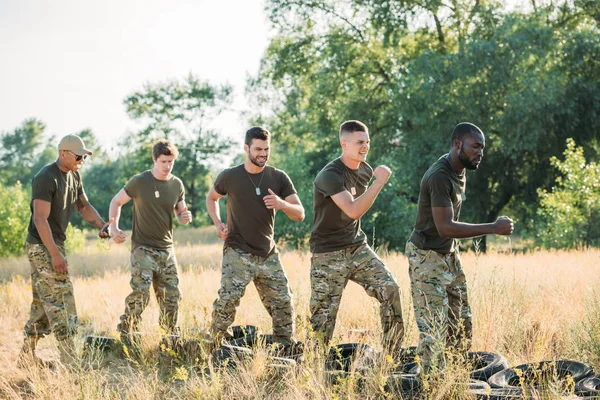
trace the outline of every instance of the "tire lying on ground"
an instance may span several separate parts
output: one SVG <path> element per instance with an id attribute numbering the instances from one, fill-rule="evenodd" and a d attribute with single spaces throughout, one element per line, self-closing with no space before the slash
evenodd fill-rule
<path id="1" fill-rule="evenodd" d="M 497 353 L 485 352 L 467 352 L 467 362 L 472 365 L 473 370 L 470 373 L 470 378 L 475 380 L 486 381 L 493 375 L 507 368 L 508 368 L 508 363 L 505 357 Z"/>
<path id="2" fill-rule="evenodd" d="M 259 335 L 255 333 L 252 335 L 236 339 L 230 341 L 229 344 L 233 346 L 253 348 L 259 347 L 265 347 L 271 355 L 291 359 L 298 363 L 302 363 L 304 359 L 303 353 L 304 349 L 303 343 L 299 342 L 290 346 L 284 346 L 275 341 L 272 334 L 263 334 Z"/>
<path id="3" fill-rule="evenodd" d="M 488 382 L 492 388 L 499 388 L 524 387 L 536 390 L 543 389 L 548 382 L 557 381 L 567 384 L 569 377 L 576 383 L 585 378 L 592 375 L 593 371 L 591 367 L 583 363 L 569 360 L 557 360 L 555 361 L 544 361 L 537 363 L 524 364 L 498 372 L 490 377 Z"/>
<path id="4" fill-rule="evenodd" d="M 226 345 L 223 345 L 212 353 L 212 364 L 215 369 L 221 369 L 226 368 L 233 369 L 242 363 L 249 360 L 253 357 L 253 353 L 249 348 Z"/>
<path id="5" fill-rule="evenodd" d="M 596 376 L 591 376 L 583 379 L 577 382 L 575 388 L 575 393 L 580 396 L 591 397 L 600 397 L 600 375 L 594 375 Z"/>
<path id="6" fill-rule="evenodd" d="M 186 364 L 191 365 L 199 363 L 207 358 L 206 350 L 199 339 L 187 338 L 183 338 L 178 335 L 169 335 L 162 337 L 162 338 L 159 344 L 159 349 L 161 357 L 161 362 L 171 365 L 178 364 Z"/>
<path id="7" fill-rule="evenodd" d="M 118 341 L 114 337 L 98 336 L 87 336 L 85 340 L 83 348 L 84 352 L 96 351 L 101 352 L 105 352 L 113 350 L 119 347 Z"/>
<path id="8" fill-rule="evenodd" d="M 421 382 L 419 378 L 420 370 L 420 366 L 414 361 L 402 365 L 397 372 L 389 376 L 384 387 L 384 391 L 397 395 L 399 394 L 405 397 L 412 397 L 418 395 L 421 389 Z"/>
<path id="9" fill-rule="evenodd" d="M 258 335 L 258 329 L 256 326 L 250 325 L 238 325 L 236 326 L 232 326 L 231 328 L 232 334 L 232 338 L 233 340 L 240 339 L 247 337 L 252 337 Z"/>
<path id="10" fill-rule="evenodd" d="M 377 358 L 377 353 L 373 347 L 369 345 L 360 343 L 348 343 L 336 345 L 330 348 L 325 363 L 325 369 L 330 371 L 335 370 L 350 372 L 353 367 L 358 369 L 373 366 Z"/>

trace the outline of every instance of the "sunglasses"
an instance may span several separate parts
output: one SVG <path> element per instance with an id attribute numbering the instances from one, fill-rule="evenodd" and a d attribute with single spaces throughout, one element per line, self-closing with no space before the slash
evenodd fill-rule
<path id="1" fill-rule="evenodd" d="M 82 160 L 86 160 L 87 156 L 88 155 L 78 155 L 73 152 L 69 150 L 67 150 L 67 151 L 75 156 L 75 161 L 78 162 Z"/>

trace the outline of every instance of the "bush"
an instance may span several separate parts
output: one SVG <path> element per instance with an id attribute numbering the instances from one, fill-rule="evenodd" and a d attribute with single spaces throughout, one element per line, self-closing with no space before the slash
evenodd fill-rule
<path id="1" fill-rule="evenodd" d="M 14 256 L 23 254 L 25 250 L 25 241 L 27 233 L 27 229 L 30 217 L 29 195 L 22 187 L 21 183 L 17 182 L 14 186 L 5 186 L 0 183 L 0 257 Z"/>
<path id="2" fill-rule="evenodd" d="M 548 248 L 577 248 L 583 246 L 600 246 L 600 228 L 598 224 L 600 217 L 600 164 L 594 163 L 587 164 L 582 147 L 577 147 L 573 139 L 568 139 L 564 162 L 553 156 L 550 160 L 551 164 L 563 174 L 556 179 L 556 185 L 549 194 L 546 190 L 537 190 L 541 199 L 539 212 L 540 220 L 539 228 L 536 237 L 538 244 Z"/>

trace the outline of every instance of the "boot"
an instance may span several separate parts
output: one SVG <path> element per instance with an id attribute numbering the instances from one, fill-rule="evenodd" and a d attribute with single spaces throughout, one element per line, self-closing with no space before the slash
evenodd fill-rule
<path id="1" fill-rule="evenodd" d="M 36 337 L 26 336 L 18 358 L 17 365 L 18 368 L 26 368 L 31 365 L 38 367 L 45 368 L 52 368 L 55 366 L 53 362 L 43 360 L 37 356 L 35 352 L 37 344 L 40 338 Z"/>

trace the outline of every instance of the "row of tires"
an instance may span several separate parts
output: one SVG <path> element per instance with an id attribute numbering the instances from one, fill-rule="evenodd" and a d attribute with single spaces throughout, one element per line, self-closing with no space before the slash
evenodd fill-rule
<path id="1" fill-rule="evenodd" d="M 464 368 L 469 368 L 469 382 L 465 383 L 464 392 L 480 399 L 506 399 L 539 396 L 550 391 L 555 395 L 576 394 L 583 397 L 600 397 L 600 375 L 594 375 L 593 369 L 584 363 L 568 360 L 545 361 L 537 363 L 524 364 L 509 368 L 506 358 L 499 354 L 487 352 L 467 352 Z M 267 368 L 277 371 L 286 371 L 299 367 L 304 361 L 304 351 L 302 344 L 284 347 L 277 344 L 272 335 L 262 335 L 255 326 L 232 326 L 233 336 L 227 345 L 223 345 L 212 353 L 210 358 L 214 369 L 233 369 L 253 358 L 255 348 L 264 348 L 268 350 Z M 358 386 L 364 385 L 368 374 L 379 359 L 379 355 L 372 346 L 360 343 L 348 343 L 331 346 L 325 359 L 324 371 L 327 377 L 334 384 L 348 378 L 351 375 L 355 376 Z M 417 397 L 422 391 L 423 382 L 419 365 L 415 361 L 416 347 L 408 347 L 402 354 L 400 366 L 386 379 L 385 390 L 391 393 L 400 394 L 405 398 Z M 202 347 L 198 339 L 183 339 L 178 336 L 166 336 L 161 342 L 161 348 L 183 360 L 197 360 L 202 351 Z M 91 336 L 86 339 L 86 348 L 94 348 L 104 350 L 115 347 L 115 339 Z"/>

